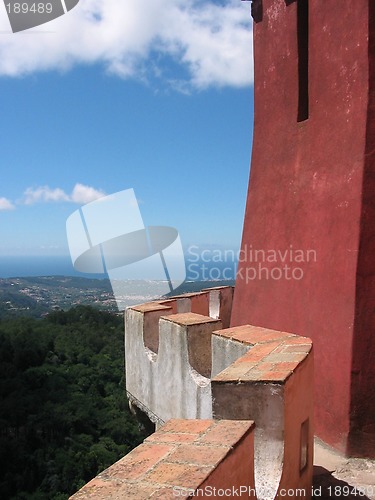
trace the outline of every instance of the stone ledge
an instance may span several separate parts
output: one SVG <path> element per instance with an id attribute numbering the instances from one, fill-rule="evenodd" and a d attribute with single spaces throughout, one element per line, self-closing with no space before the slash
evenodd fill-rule
<path id="1" fill-rule="evenodd" d="M 211 323 L 216 323 L 221 324 L 218 320 L 210 317 L 199 314 L 193 313 L 181 313 L 179 314 L 174 314 L 166 316 L 162 316 L 162 319 L 184 326 L 196 325 L 200 324 Z"/>
<path id="2" fill-rule="evenodd" d="M 234 286 L 220 286 L 202 290 L 198 292 L 192 292 L 153 301 L 128 307 L 128 308 L 138 312 L 146 314 L 150 312 L 156 312 L 166 310 L 166 314 L 194 313 L 200 314 L 215 319 L 220 319 L 225 329 L 229 326 L 234 289 Z"/>
<path id="3" fill-rule="evenodd" d="M 253 458 L 253 437 L 254 423 L 250 421 L 179 420 L 175 419 L 168 422 L 156 433 L 146 439 L 144 443 L 136 448 L 123 458 L 93 479 L 71 498 L 75 500 L 84 499 L 94 499 L 99 500 L 133 498 L 141 500 L 147 498 L 176 498 L 176 488 L 180 498 L 190 498 L 192 493 L 202 486 L 233 487 L 233 465 L 238 472 L 235 481 L 238 485 L 245 484 L 254 487 L 252 468 Z M 230 483 L 226 478 L 230 478 Z"/>
<path id="4" fill-rule="evenodd" d="M 140 305 L 131 306 L 131 309 L 144 313 L 153 311 L 157 311 L 170 310 L 171 308 L 169 305 L 165 305 L 158 302 L 146 302 L 148 303 L 138 304 Z"/>
<path id="5" fill-rule="evenodd" d="M 285 332 L 280 332 L 250 325 L 246 325 L 213 332 L 214 336 L 250 346 L 249 351 L 212 378 L 212 382 L 219 383 L 262 383 L 284 383 L 307 357 L 313 347 L 310 339 Z"/>
<path id="6" fill-rule="evenodd" d="M 278 340 L 297 336 L 291 333 L 283 332 L 255 326 L 248 324 L 221 330 L 214 332 L 214 334 L 225 337 L 245 343 L 251 345 L 262 343 L 269 342 L 273 340 Z"/>

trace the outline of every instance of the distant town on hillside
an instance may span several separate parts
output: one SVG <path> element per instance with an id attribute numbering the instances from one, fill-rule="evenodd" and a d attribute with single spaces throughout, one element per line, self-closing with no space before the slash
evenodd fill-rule
<path id="1" fill-rule="evenodd" d="M 40 277 L 10 278 L 0 278 L 0 318 L 8 318 L 20 316 L 43 317 L 52 310 L 66 310 L 79 305 L 88 305 L 111 312 L 118 312 L 109 279 L 94 279 L 64 276 L 42 276 Z M 160 283 L 153 281 L 128 281 L 129 293 L 123 298 L 127 306 L 141 303 L 151 300 L 155 297 L 155 291 Z M 224 285 L 233 285 L 235 280 L 220 280 L 218 281 L 187 281 L 174 291 L 174 296 L 207 288 Z"/>

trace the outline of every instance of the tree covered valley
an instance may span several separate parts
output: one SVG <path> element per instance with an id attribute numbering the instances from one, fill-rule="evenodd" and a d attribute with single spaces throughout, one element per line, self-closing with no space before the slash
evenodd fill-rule
<path id="1" fill-rule="evenodd" d="M 6 318 L 0 319 L 0 499 L 61 500 L 66 499 L 93 477 L 127 453 L 144 439 L 145 434 L 129 410 L 125 389 L 124 370 L 124 332 L 122 315 L 98 310 L 88 306 L 79 306 L 66 311 L 53 311 L 41 319 L 29 317 Z"/>
<path id="2" fill-rule="evenodd" d="M 118 460 L 146 438 L 146 432 L 129 410 L 125 387 L 124 348 L 124 329 L 123 314 L 118 314 L 108 280 L 102 280 L 58 276 L 0 279 L 0 500 L 64 500 L 103 470 Z M 209 286 L 232 285 L 231 281 L 185 282 L 175 293 L 193 292 Z M 138 303 L 150 300 L 150 282 L 131 282 L 131 287 Z"/>

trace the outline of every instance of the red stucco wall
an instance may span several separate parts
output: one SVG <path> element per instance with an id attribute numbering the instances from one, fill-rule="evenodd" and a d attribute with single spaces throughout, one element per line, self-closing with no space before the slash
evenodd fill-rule
<path id="1" fill-rule="evenodd" d="M 368 37 L 370 24 L 374 33 L 374 18 L 369 25 L 369 0 L 330 2 L 309 1 L 309 119 L 298 123 L 298 76 L 297 1 L 263 0 L 263 19 L 254 25 L 255 90 L 255 120 L 251 172 L 243 235 L 241 261 L 237 278 L 231 324 L 235 326 L 246 323 L 295 333 L 313 338 L 315 351 L 315 371 L 316 433 L 325 441 L 341 450 L 355 454 L 363 452 L 364 435 L 367 440 L 375 435 L 375 408 L 373 392 L 375 372 L 375 251 L 375 205 L 375 137 L 374 122 L 375 104 L 371 81 L 375 78 L 373 65 L 369 65 Z M 289 267 L 288 275 L 277 272 L 272 276 L 260 271 L 259 264 L 266 269 Z M 270 251 L 280 251 L 277 261 L 269 262 Z M 256 263 L 254 250 L 265 250 L 266 260 L 259 254 Z M 374 40 L 371 32 L 370 45 L 374 56 Z M 292 279 L 292 270 L 298 268 L 297 279 Z"/>

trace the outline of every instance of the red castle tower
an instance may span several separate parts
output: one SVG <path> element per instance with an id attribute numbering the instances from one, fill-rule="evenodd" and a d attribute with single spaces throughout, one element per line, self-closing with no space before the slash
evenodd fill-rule
<path id="1" fill-rule="evenodd" d="M 375 456 L 375 2 L 371 0 L 343 0 L 339 2 L 310 0 L 254 0 L 252 4 L 254 24 L 255 96 L 255 120 L 251 172 L 238 277 L 235 292 L 231 326 L 249 324 L 295 333 L 312 338 L 315 350 L 315 430 L 320 438 L 347 454 Z"/>

